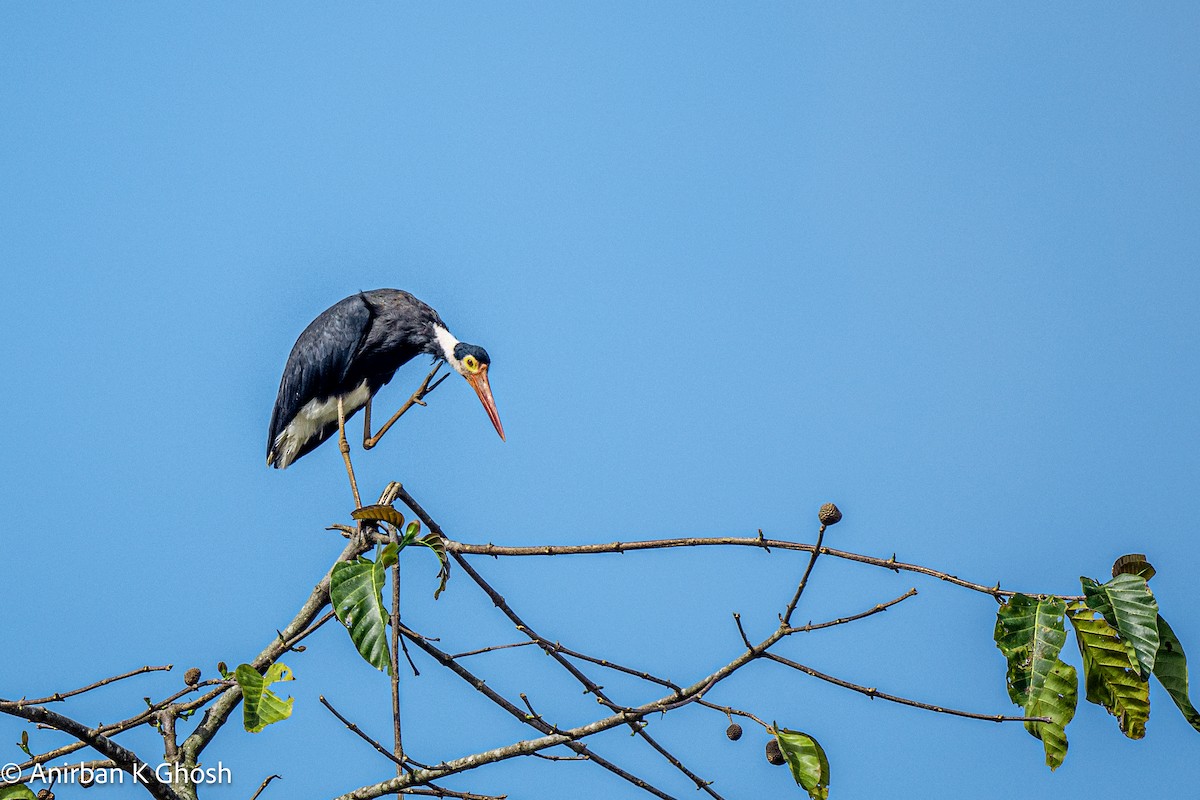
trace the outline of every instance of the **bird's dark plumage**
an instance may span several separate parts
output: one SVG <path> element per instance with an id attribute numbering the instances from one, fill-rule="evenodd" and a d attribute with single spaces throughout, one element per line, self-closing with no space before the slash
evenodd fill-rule
<path id="1" fill-rule="evenodd" d="M 322 443 L 337 431 L 336 400 L 342 395 L 348 418 L 393 377 L 398 368 L 422 353 L 443 357 L 434 327 L 446 328 L 435 310 L 406 291 L 381 288 L 347 297 L 319 315 L 301 334 L 287 359 L 270 423 L 267 450 L 267 463 L 282 469 Z"/>

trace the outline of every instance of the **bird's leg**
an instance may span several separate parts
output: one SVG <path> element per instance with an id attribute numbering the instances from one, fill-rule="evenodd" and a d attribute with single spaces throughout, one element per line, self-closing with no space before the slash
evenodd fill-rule
<path id="1" fill-rule="evenodd" d="M 382 438 L 387 431 L 398 421 L 400 417 L 415 405 L 425 405 L 424 398 L 434 390 L 449 374 L 443 375 L 431 383 L 445 362 L 440 359 L 434 366 L 418 388 L 393 416 L 384 424 L 376 434 L 370 436 L 370 400 L 366 407 L 363 447 L 367 450 L 372 449 Z"/>
<path id="2" fill-rule="evenodd" d="M 371 409 L 373 397 L 369 395 L 363 409 L 363 423 L 363 443 L 364 449 L 370 449 L 367 442 L 370 440 L 371 420 Z"/>
<path id="3" fill-rule="evenodd" d="M 337 403 L 339 434 L 339 448 L 344 460 L 357 508 L 363 508 L 350 457 L 350 447 L 346 435 L 345 428 L 346 420 L 343 397 L 339 395 L 337 399 Z"/>

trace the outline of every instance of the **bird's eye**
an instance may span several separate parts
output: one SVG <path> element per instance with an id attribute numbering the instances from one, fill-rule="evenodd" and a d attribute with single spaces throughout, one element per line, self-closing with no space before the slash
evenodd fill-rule
<path id="1" fill-rule="evenodd" d="M 477 372 L 480 366 L 478 361 L 473 355 L 467 355 L 463 361 L 465 368 L 472 373 Z"/>

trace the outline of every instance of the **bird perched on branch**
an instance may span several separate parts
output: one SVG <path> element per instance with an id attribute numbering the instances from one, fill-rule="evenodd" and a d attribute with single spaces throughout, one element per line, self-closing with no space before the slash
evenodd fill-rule
<path id="1" fill-rule="evenodd" d="M 345 433 L 345 421 L 364 406 L 364 448 L 371 449 L 406 409 L 438 386 L 445 376 L 429 384 L 444 361 L 467 380 L 479 397 L 499 436 L 505 438 L 488 379 L 491 359 L 484 348 L 456 340 L 435 310 L 406 291 L 380 289 L 349 296 L 322 313 L 300 334 L 285 365 L 270 424 L 267 446 L 267 464 L 282 470 L 337 432 L 352 484 L 354 480 Z M 391 380 L 398 368 L 420 354 L 432 355 L 437 362 L 416 395 L 374 435 L 370 434 L 371 400 L 378 390 Z"/>

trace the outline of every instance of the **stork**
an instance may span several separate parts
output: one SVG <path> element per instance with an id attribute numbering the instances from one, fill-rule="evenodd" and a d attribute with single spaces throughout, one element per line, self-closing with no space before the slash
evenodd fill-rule
<path id="1" fill-rule="evenodd" d="M 429 383 L 443 362 L 464 377 L 477 394 L 502 441 L 505 437 L 488 379 L 491 360 L 485 348 L 456 340 L 435 310 L 408 292 L 394 289 L 379 289 L 348 296 L 317 316 L 300 335 L 287 358 L 271 418 L 267 446 L 267 464 L 283 470 L 336 433 L 357 504 L 361 506 L 345 431 L 346 420 L 365 407 L 363 449 L 371 449 L 409 406 L 402 407 L 377 433 L 371 435 L 371 401 L 380 388 L 390 381 L 399 367 L 421 354 L 432 355 L 437 363 L 418 393 L 431 392 L 446 376 Z"/>

